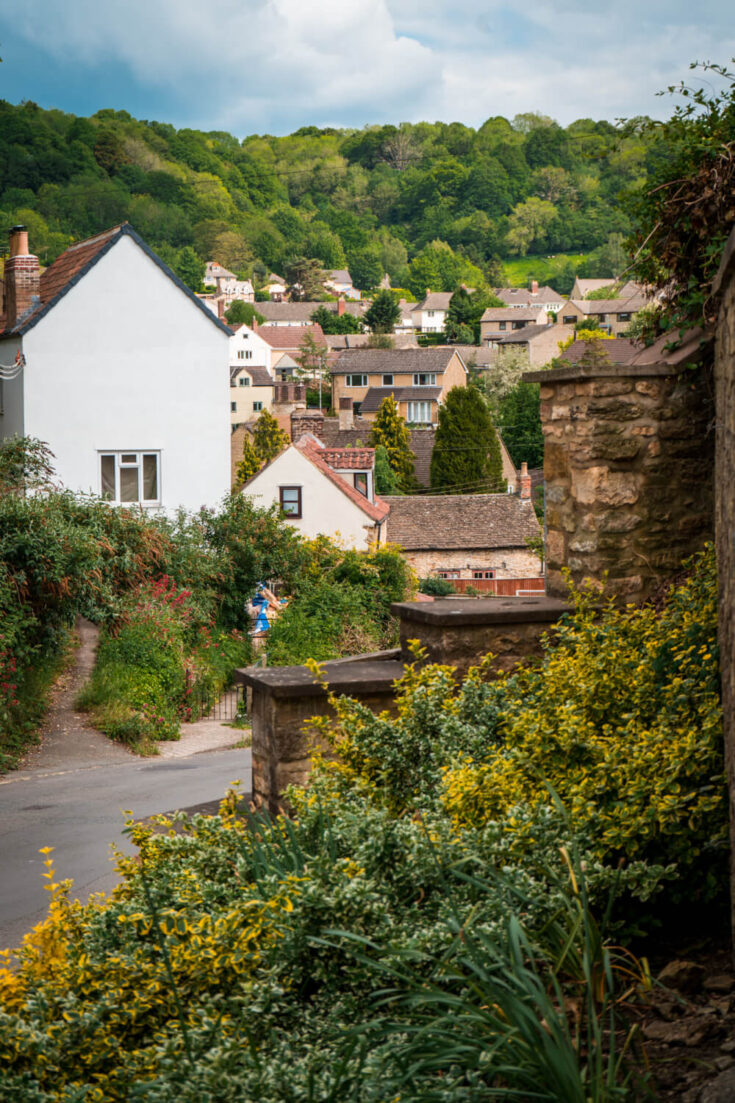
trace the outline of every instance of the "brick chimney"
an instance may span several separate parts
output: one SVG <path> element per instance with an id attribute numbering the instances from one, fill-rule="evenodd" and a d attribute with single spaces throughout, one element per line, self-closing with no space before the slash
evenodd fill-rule
<path id="1" fill-rule="evenodd" d="M 519 478 L 520 489 L 520 499 L 531 499 L 531 478 L 528 472 L 528 466 L 526 461 L 521 464 L 520 479 Z"/>
<path id="2" fill-rule="evenodd" d="M 257 331 L 258 327 L 258 322 L 257 315 L 253 314 L 250 327 L 252 331 Z"/>
<path id="3" fill-rule="evenodd" d="M 339 430 L 348 430 L 354 428 L 353 397 L 340 397 L 339 402 Z"/>
<path id="4" fill-rule="evenodd" d="M 225 306 L 224 297 L 219 297 L 216 299 L 217 309 L 217 315 L 220 320 L 224 319 L 225 310 Z"/>
<path id="5" fill-rule="evenodd" d="M 343 296 L 339 296 L 337 306 L 337 315 L 340 316 L 344 315 L 345 311 L 345 300 Z"/>
<path id="6" fill-rule="evenodd" d="M 14 226 L 9 233 L 10 256 L 4 265 L 5 329 L 10 329 L 33 307 L 40 301 L 40 268 L 38 258 L 28 252 L 28 232 L 24 226 Z"/>
<path id="7" fill-rule="evenodd" d="M 537 294 L 539 289 L 538 281 L 533 278 L 530 282 L 530 290 L 532 294 Z"/>
<path id="8" fill-rule="evenodd" d="M 320 438 L 324 427 L 324 416 L 320 412 L 300 408 L 295 410 L 290 414 L 291 426 L 291 438 L 293 442 L 297 442 L 305 433 L 311 433 L 318 438 Z"/>

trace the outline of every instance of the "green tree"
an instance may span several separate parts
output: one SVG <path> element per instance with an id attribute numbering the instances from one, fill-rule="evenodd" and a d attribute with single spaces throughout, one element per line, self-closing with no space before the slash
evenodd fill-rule
<path id="1" fill-rule="evenodd" d="M 430 467 L 430 483 L 432 490 L 452 494 L 500 492 L 505 489 L 505 480 L 502 475 L 502 462 L 499 442 L 487 406 L 476 387 L 453 387 L 439 411 L 439 420 Z"/>
<path id="2" fill-rule="evenodd" d="M 400 416 L 395 399 L 390 395 L 382 401 L 372 425 L 369 441 L 370 446 L 376 448 L 382 445 L 386 452 L 390 466 L 395 474 L 400 493 L 411 493 L 417 489 L 417 483 L 414 465 L 414 457 L 410 447 L 410 436 L 404 419 Z"/>
<path id="3" fill-rule="evenodd" d="M 381 443 L 375 450 L 375 465 L 374 469 L 375 479 L 375 487 L 377 495 L 396 495 L 400 493 L 398 477 L 391 466 L 386 447 Z"/>
<path id="4" fill-rule="evenodd" d="M 516 467 L 520 467 L 521 463 L 527 462 L 530 468 L 543 466 L 544 454 L 544 442 L 540 414 L 539 384 L 519 382 L 501 398 L 498 405 L 497 424 L 505 444 Z"/>
<path id="5" fill-rule="evenodd" d="M 203 280 L 206 266 L 204 262 L 190 245 L 186 245 L 177 251 L 160 250 L 161 256 L 183 283 L 194 292 L 201 292 L 203 288 Z"/>
<path id="6" fill-rule="evenodd" d="M 329 376 L 327 368 L 329 350 L 326 344 L 318 342 L 311 333 L 307 332 L 302 341 L 295 359 L 299 366 L 298 377 L 307 381 L 318 380 L 319 408 L 322 404 L 322 388 L 328 382 Z"/>
<path id="7" fill-rule="evenodd" d="M 246 434 L 243 446 L 242 458 L 237 467 L 236 472 L 236 479 L 238 486 L 241 486 L 249 481 L 263 466 L 263 462 L 253 443 L 251 436 Z"/>
<path id="8" fill-rule="evenodd" d="M 364 317 L 364 323 L 375 333 L 386 334 L 393 333 L 395 326 L 400 319 L 401 315 L 400 309 L 393 294 L 388 289 L 383 289 L 378 292 Z"/>
<path id="9" fill-rule="evenodd" d="M 532 196 L 525 201 L 517 204 L 510 217 L 506 241 L 509 251 L 524 256 L 528 253 L 532 245 L 539 249 L 545 243 L 548 230 L 557 213 L 556 207 L 549 201 Z"/>
<path id="10" fill-rule="evenodd" d="M 369 246 L 368 248 L 349 254 L 349 270 L 355 287 L 362 291 L 367 291 L 371 290 L 379 285 L 384 275 L 383 263 L 381 257 L 381 249 L 377 246 Z"/>
<path id="11" fill-rule="evenodd" d="M 254 318 L 259 325 L 265 322 L 265 317 L 256 311 L 254 304 L 240 300 L 234 300 L 225 314 L 225 319 L 229 325 L 245 324 L 252 327 L 253 323 Z"/>
<path id="12" fill-rule="evenodd" d="M 347 312 L 341 315 L 324 305 L 315 309 L 310 316 L 311 322 L 319 325 L 325 335 L 362 333 L 364 329 L 363 320 Z"/>
<path id="13" fill-rule="evenodd" d="M 318 259 L 300 256 L 293 259 L 285 265 L 285 276 L 287 283 L 287 288 L 290 298 L 295 301 L 314 301 L 324 297 L 324 282 L 325 274 Z"/>
<path id="14" fill-rule="evenodd" d="M 253 442 L 255 450 L 263 465 L 268 463 L 289 445 L 290 441 L 288 435 L 279 426 L 275 418 L 267 410 L 263 410 L 257 420 L 253 434 Z"/>

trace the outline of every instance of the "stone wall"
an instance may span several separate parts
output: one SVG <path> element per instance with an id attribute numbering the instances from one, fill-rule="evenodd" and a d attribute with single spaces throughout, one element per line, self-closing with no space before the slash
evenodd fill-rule
<path id="1" fill-rule="evenodd" d="M 457 569 L 495 570 L 497 578 L 537 577 L 542 571 L 542 563 L 533 552 L 525 549 L 489 549 L 485 551 L 479 550 L 422 551 L 408 550 L 403 552 L 403 556 L 421 578 L 427 577 L 438 570 Z"/>
<path id="2" fill-rule="evenodd" d="M 716 460 L 716 520 L 719 597 L 718 623 L 722 682 L 725 752 L 730 800 L 733 942 L 735 946 L 735 229 L 730 236 L 714 287 L 715 293 L 721 295 L 715 350 L 715 370 L 717 425 Z"/>
<path id="3" fill-rule="evenodd" d="M 545 440 L 547 594 L 560 597 L 567 593 L 562 569 L 567 566 L 574 582 L 599 581 L 607 571 L 607 593 L 628 601 L 644 600 L 679 569 L 682 560 L 702 546 L 714 529 L 713 480 L 714 450 L 713 411 L 710 375 L 703 369 L 691 371 L 684 364 L 652 363 L 635 365 L 578 366 L 524 374 L 524 380 L 540 383 L 542 421 Z"/>

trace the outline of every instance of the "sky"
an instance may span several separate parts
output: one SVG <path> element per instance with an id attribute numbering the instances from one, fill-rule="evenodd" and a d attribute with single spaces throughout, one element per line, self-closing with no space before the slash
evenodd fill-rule
<path id="1" fill-rule="evenodd" d="M 581 0 L 521 4 L 491 0 L 221 0 L 44 0 L 0 0 L 0 97 L 14 103 L 26 99 L 84 116 L 103 108 L 125 109 L 136 117 L 206 130 L 225 130 L 242 137 L 252 133 L 285 135 L 303 125 L 355 127 L 384 122 L 457 121 L 476 127 L 490 116 L 539 111 L 565 125 L 579 117 L 614 119 L 645 114 L 661 118 L 671 114 L 673 100 L 655 93 L 690 77 L 689 62 L 708 60 L 726 64 L 735 56 L 735 16 L 731 0 L 620 0 L 607 6 Z"/>

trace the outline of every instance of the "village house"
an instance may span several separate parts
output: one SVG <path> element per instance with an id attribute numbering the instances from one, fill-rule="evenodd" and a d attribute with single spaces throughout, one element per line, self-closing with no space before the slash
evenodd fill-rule
<path id="1" fill-rule="evenodd" d="M 342 399 L 351 399 L 354 412 L 370 419 L 374 418 L 383 400 L 390 395 L 395 399 L 400 414 L 408 424 L 432 424 L 437 422 L 439 405 L 454 386 L 466 386 L 467 371 L 460 355 L 450 346 L 435 346 L 426 348 L 390 349 L 353 349 L 343 352 L 331 369 L 333 408 L 340 409 Z"/>
<path id="2" fill-rule="evenodd" d="M 558 319 L 562 324 L 575 326 L 584 321 L 592 322 L 611 335 L 616 336 L 623 336 L 639 311 L 646 306 L 648 301 L 644 295 L 637 294 L 625 299 L 621 298 L 604 300 L 570 300 L 565 303 Z"/>
<path id="3" fill-rule="evenodd" d="M 286 280 L 274 273 L 270 273 L 266 278 L 263 289 L 267 292 L 271 301 L 276 302 L 284 301 L 287 297 L 287 285 Z"/>
<path id="4" fill-rule="evenodd" d="M 564 303 L 564 297 L 549 286 L 539 287 L 537 280 L 531 280 L 527 289 L 521 288 L 500 288 L 495 290 L 495 295 L 510 307 L 514 307 L 520 309 L 541 308 L 548 313 L 558 313 Z"/>
<path id="5" fill-rule="evenodd" d="M 28 435 L 49 443 L 59 481 L 70 490 L 94 493 L 112 502 L 168 511 L 214 506 L 229 489 L 228 349 L 231 333 L 125 223 L 70 247 L 40 275 L 38 258 L 29 253 L 26 228 L 16 226 L 10 233 L 10 256 L 5 265 L 5 314 L 0 325 L 0 365 L 19 364 L 15 378 L 4 380 L 0 397 L 0 438 Z"/>
<path id="6" fill-rule="evenodd" d="M 278 505 L 285 520 L 305 536 L 311 538 L 323 534 L 338 540 L 350 547 L 364 549 L 385 543 L 388 506 L 374 494 L 374 450 L 370 448 L 328 449 L 310 432 L 284 450 L 244 485 L 242 492 L 262 506 Z"/>
<path id="7" fill-rule="evenodd" d="M 416 304 L 411 313 L 413 329 L 418 332 L 429 333 L 435 333 L 442 332 L 445 327 L 445 322 L 452 296 L 451 292 L 428 292 L 424 299 Z"/>
<path id="8" fill-rule="evenodd" d="M 286 354 L 295 362 L 300 354 L 302 344 L 307 336 L 311 336 L 318 345 L 326 346 L 324 335 L 321 327 L 317 324 L 308 324 L 297 326 L 280 326 L 271 324 L 259 326 L 256 332 L 261 339 L 269 346 L 271 359 L 268 367 L 275 374 L 276 366 Z"/>
<path id="9" fill-rule="evenodd" d="M 552 321 L 544 307 L 536 306 L 525 307 L 519 306 L 508 306 L 501 308 L 487 308 L 481 316 L 480 325 L 480 344 L 489 345 L 497 338 L 530 325 L 547 325 Z"/>
<path id="10" fill-rule="evenodd" d="M 399 545 L 406 559 L 420 577 L 437 577 L 474 584 L 477 589 L 491 589 L 482 584 L 495 579 L 540 579 L 543 566 L 537 554 L 529 545 L 541 537 L 541 529 L 531 501 L 530 478 L 525 470 L 521 475 L 521 494 L 421 495 L 383 498 L 390 508 L 387 525 L 389 542 Z"/>
<path id="11" fill-rule="evenodd" d="M 233 300 L 249 302 L 254 302 L 254 289 L 250 280 L 239 280 L 235 274 L 226 269 L 215 261 L 208 261 L 206 267 L 203 282 L 205 287 L 214 289 L 214 295 L 223 297 L 225 301 L 225 309 L 229 308 Z"/>
<path id="12" fill-rule="evenodd" d="M 353 286 L 352 277 L 347 269 L 329 271 L 325 280 L 324 285 L 327 290 L 339 296 L 347 299 L 358 300 L 361 298 L 361 292 Z"/>
<path id="13" fill-rule="evenodd" d="M 589 295 L 595 292 L 599 292 L 609 288 L 612 292 L 609 298 L 630 298 L 635 295 L 645 295 L 645 289 L 642 285 L 634 281 L 626 281 L 622 283 L 612 276 L 604 278 L 584 278 L 576 277 L 569 298 L 573 300 L 585 299 Z"/>
<path id="14" fill-rule="evenodd" d="M 394 334 L 414 334 L 416 330 L 414 322 L 414 315 L 418 309 L 418 304 L 415 302 L 409 302 L 404 299 L 400 299 L 398 303 L 400 316 L 394 327 Z"/>
<path id="15" fill-rule="evenodd" d="M 273 409 L 275 380 L 265 367 L 239 365 L 231 368 L 230 377 L 230 424 L 235 425 L 255 419 L 264 411 L 271 413 Z"/>
<path id="16" fill-rule="evenodd" d="M 547 325 L 528 325 L 501 336 L 491 337 L 488 343 L 490 349 L 494 349 L 498 358 L 513 352 L 522 354 L 528 365 L 542 366 L 548 363 L 554 358 L 560 355 L 559 344 L 574 335 L 574 327 L 560 324 L 549 324 Z"/>

